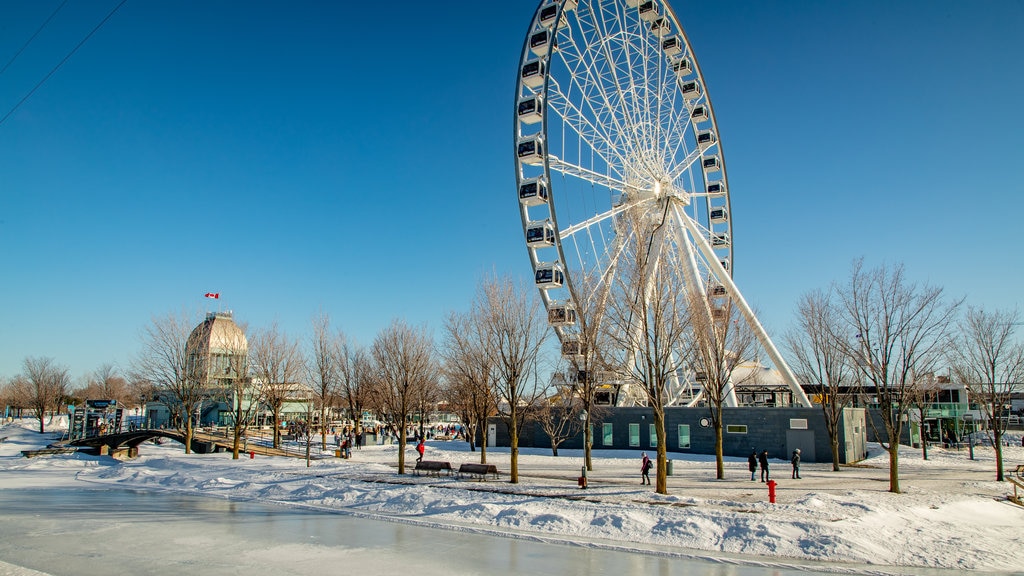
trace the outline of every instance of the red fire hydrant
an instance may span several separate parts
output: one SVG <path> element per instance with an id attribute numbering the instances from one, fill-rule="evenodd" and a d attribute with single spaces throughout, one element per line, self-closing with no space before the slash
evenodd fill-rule
<path id="1" fill-rule="evenodd" d="M 254 451 L 250 451 L 249 454 L 250 459 L 254 459 L 255 455 Z"/>
<path id="2" fill-rule="evenodd" d="M 777 484 L 774 480 L 769 480 L 767 483 L 769 494 L 769 502 L 773 504 L 776 503 L 776 491 L 775 491 Z"/>

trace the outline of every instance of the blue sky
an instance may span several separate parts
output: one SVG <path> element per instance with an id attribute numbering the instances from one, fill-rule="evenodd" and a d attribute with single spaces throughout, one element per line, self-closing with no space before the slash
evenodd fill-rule
<path id="1" fill-rule="evenodd" d="M 129 1 L 2 125 L 0 135 L 0 377 L 18 374 L 25 356 L 51 356 L 80 376 L 107 362 L 127 366 L 150 317 L 224 307 L 255 329 L 276 322 L 292 336 L 306 337 L 311 317 L 322 309 L 347 333 L 365 344 L 395 316 L 439 330 L 446 312 L 465 309 L 481 276 L 492 271 L 530 277 L 516 203 L 511 119 L 519 54 L 536 2 L 193 2 Z M 1019 307 L 1022 281 L 1020 215 L 1024 202 L 1024 75 L 1024 3 L 1012 1 L 842 2 L 746 1 L 676 2 L 672 4 L 697 54 L 714 107 L 729 168 L 736 282 L 772 334 L 789 327 L 800 295 L 846 277 L 853 259 L 863 256 L 869 265 L 904 263 L 911 278 L 945 287 L 949 294 L 990 309 Z M 0 116 L 11 108 L 119 2 L 71 0 L 0 77 Z M 0 4 L 0 65 L 6 64 L 60 1 L 8 0 Z M 222 293 L 219 303 L 202 297 L 210 291 Z"/>

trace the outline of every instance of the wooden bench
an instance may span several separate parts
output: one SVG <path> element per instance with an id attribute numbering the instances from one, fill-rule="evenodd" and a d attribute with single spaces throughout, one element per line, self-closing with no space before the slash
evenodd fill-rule
<path id="1" fill-rule="evenodd" d="M 71 447 L 48 447 L 48 448 L 32 450 L 25 450 L 21 451 L 24 457 L 29 458 L 46 455 L 69 454 L 77 452 L 77 448 Z"/>
<path id="2" fill-rule="evenodd" d="M 496 480 L 499 477 L 499 473 L 495 465 L 485 464 L 464 463 L 460 465 L 459 472 L 460 479 L 464 475 L 468 475 L 481 480 L 486 480 L 488 476 Z"/>
<path id="3" fill-rule="evenodd" d="M 423 461 L 417 462 L 414 471 L 417 476 L 422 472 L 436 476 L 440 476 L 440 472 L 444 471 L 447 475 L 451 475 L 453 468 L 449 462 L 441 461 Z"/>

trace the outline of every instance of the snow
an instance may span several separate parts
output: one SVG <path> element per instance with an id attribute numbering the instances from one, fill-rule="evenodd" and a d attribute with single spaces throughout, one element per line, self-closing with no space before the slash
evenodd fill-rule
<path id="1" fill-rule="evenodd" d="M 579 451 L 520 450 L 520 484 L 508 483 L 509 449 L 489 448 L 487 460 L 502 472 L 502 480 L 479 481 L 411 475 L 415 454 L 410 444 L 407 455 L 408 475 L 397 474 L 397 446 L 369 446 L 353 452 L 352 460 L 335 459 L 330 451 L 307 466 L 304 459 L 260 456 L 232 461 L 230 453 L 185 455 L 179 443 L 142 444 L 139 458 L 123 461 L 77 454 L 24 459 L 19 451 L 47 445 L 55 436 L 32 431 L 37 422 L 26 420 L 0 428 L 0 471 L 0 489 L 31 485 L 72 485 L 83 482 L 118 488 L 184 492 L 218 498 L 257 501 L 458 530 L 654 552 L 670 550 L 679 555 L 730 557 L 737 561 L 820 562 L 907 568 L 918 567 L 1010 572 L 1024 570 L 1024 509 L 1006 500 L 1014 490 L 1010 482 L 995 482 L 993 448 L 976 446 L 973 462 L 966 450 L 931 448 L 926 462 L 918 449 L 904 448 L 900 452 L 901 494 L 888 493 L 888 456 L 875 446 L 867 460 L 834 473 L 830 464 L 802 464 L 800 481 L 787 478 L 789 463 L 779 460 L 771 463 L 778 490 L 777 504 L 769 504 L 765 484 L 750 481 L 745 459 L 727 458 L 725 480 L 715 480 L 713 456 L 672 454 L 674 473 L 669 479 L 669 495 L 659 495 L 639 481 L 640 451 L 594 451 L 594 467 L 586 491 L 575 483 L 583 462 Z M 449 461 L 455 469 L 463 462 L 479 462 L 480 455 L 462 442 L 428 441 L 426 459 Z M 1007 474 L 1024 461 L 1019 432 L 1006 437 L 1013 445 L 1003 448 Z"/>

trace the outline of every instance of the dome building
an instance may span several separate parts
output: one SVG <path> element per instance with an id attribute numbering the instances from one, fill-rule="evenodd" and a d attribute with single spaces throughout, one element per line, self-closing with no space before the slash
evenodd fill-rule
<path id="1" fill-rule="evenodd" d="M 247 365 L 248 343 L 244 331 L 233 322 L 232 312 L 212 312 L 207 314 L 206 319 L 191 332 L 186 345 L 188 371 L 195 377 L 206 381 L 206 386 L 211 389 L 233 387 L 236 380 L 247 375 Z"/>

